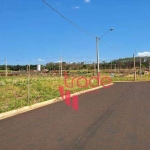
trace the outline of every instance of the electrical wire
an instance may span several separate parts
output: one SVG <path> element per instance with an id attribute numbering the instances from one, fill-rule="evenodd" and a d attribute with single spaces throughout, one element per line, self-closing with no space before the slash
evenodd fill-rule
<path id="1" fill-rule="evenodd" d="M 94 35 L 90 33 L 78 26 L 74 23 L 68 19 L 54 8 L 48 3 L 44 0 L 42 0 L 43 2 L 55 12 L 63 18 L 74 26 L 78 29 L 92 37 L 97 37 L 95 36 Z M 119 51 L 117 49 L 111 46 L 102 40 L 101 39 L 102 42 L 111 48 L 117 51 Z"/>
<path id="2" fill-rule="evenodd" d="M 95 36 L 83 29 L 78 26 L 74 23 L 68 19 L 54 8 L 44 0 L 42 0 L 44 3 L 54 11 L 63 18 L 74 26 L 83 32 L 89 35 L 90 36 L 95 37 Z"/>
<path id="3" fill-rule="evenodd" d="M 117 51 L 122 52 L 120 51 L 106 43 L 105 41 L 101 40 L 101 42 L 102 42 L 114 50 Z"/>

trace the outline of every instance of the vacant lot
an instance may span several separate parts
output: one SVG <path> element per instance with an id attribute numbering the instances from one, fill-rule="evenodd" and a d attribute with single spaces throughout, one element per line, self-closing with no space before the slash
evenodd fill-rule
<path id="1" fill-rule="evenodd" d="M 48 100 L 59 97 L 60 95 L 58 90 L 59 86 L 64 86 L 65 88 L 64 78 L 51 76 L 47 75 L 40 75 L 36 76 L 31 74 L 29 80 L 27 75 L 22 75 L 22 76 L 2 77 L 0 77 L 0 93 L 1 91 L 0 98 L 0 113 L 3 112 L 26 106 L 40 102 Z M 112 82 L 119 81 L 133 81 L 133 75 L 129 76 L 120 76 L 119 74 L 112 78 Z M 69 89 L 71 93 L 72 93 L 86 89 L 91 88 L 90 86 L 83 88 L 78 87 L 76 83 L 77 79 L 74 79 L 73 84 L 74 82 L 74 84 L 73 88 Z M 142 77 L 137 76 L 137 81 L 150 81 L 150 75 L 146 75 Z M 67 79 L 67 83 L 70 85 L 73 78 L 72 76 L 71 78 Z M 105 76 L 109 76 L 109 74 L 104 74 L 100 76 L 102 78 Z M 88 81 L 92 75 L 91 76 L 87 75 L 85 75 L 87 78 Z M 81 85 L 86 83 L 82 80 L 80 80 Z M 94 80 L 93 85 L 96 84 L 96 80 L 95 82 Z M 81 76 L 80 74 L 78 77 Z"/>
<path id="2" fill-rule="evenodd" d="M 33 76 L 31 75 L 29 79 L 28 76 L 24 76 L 6 77 L 0 77 L 0 92 L 1 90 L 0 99 L 0 112 L 3 112 L 11 110 L 25 106 L 29 105 L 48 100 L 59 97 L 60 95 L 58 90 L 59 86 L 64 86 L 66 90 L 68 90 L 67 89 L 64 82 L 64 78 L 59 77 L 45 76 Z M 74 83 L 72 88 L 69 88 L 69 91 L 72 93 L 86 89 L 91 88 L 90 86 L 84 87 L 86 88 L 81 88 L 76 84 L 77 78 L 73 80 L 73 84 Z M 72 85 L 71 84 L 73 77 L 67 79 L 67 84 L 70 85 Z M 85 85 L 85 81 L 84 80 L 80 80 L 80 84 L 83 85 Z M 97 84 L 96 81 L 93 81 L 93 85 Z M 90 77 L 87 77 L 87 79 L 88 81 Z"/>

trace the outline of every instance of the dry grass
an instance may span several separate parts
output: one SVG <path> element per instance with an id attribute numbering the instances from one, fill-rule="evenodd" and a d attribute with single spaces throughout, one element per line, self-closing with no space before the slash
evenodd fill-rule
<path id="1" fill-rule="evenodd" d="M 77 78 L 75 79 L 73 83 L 74 83 L 72 88 L 66 88 L 64 81 L 64 78 L 48 76 L 31 76 L 29 89 L 30 93 L 29 102 L 28 99 L 28 81 L 27 76 L 16 76 L 14 77 L 10 77 L 4 78 L 6 77 L 0 77 L 0 93 L 1 91 L 0 98 L 0 113 L 4 112 L 25 106 L 29 105 L 48 100 L 59 97 L 60 95 L 58 90 L 59 86 L 64 86 L 65 90 L 69 90 L 72 93 L 90 88 L 92 88 L 90 86 L 83 88 L 78 87 L 77 83 Z M 115 81 L 133 81 L 133 75 L 132 76 L 128 76 L 122 77 L 116 76 L 112 79 L 113 83 Z M 137 81 L 150 81 L 150 75 L 145 75 L 142 77 L 137 76 Z M 67 83 L 69 85 L 71 85 L 71 82 L 72 78 L 68 78 Z M 85 81 L 81 80 L 80 83 L 81 85 L 85 85 Z M 97 84 L 95 80 L 92 84 Z M 88 81 L 90 77 L 87 77 Z"/>
<path id="2" fill-rule="evenodd" d="M 4 78 L 6 77 L 0 77 L 0 92 L 1 90 L 0 99 L 0 113 L 18 108 L 29 105 L 44 101 L 49 100 L 53 98 L 56 98 L 60 96 L 58 88 L 60 87 L 58 86 L 64 86 L 65 88 L 65 90 L 69 90 L 72 93 L 83 90 L 88 88 L 92 88 L 90 86 L 83 88 L 78 87 L 76 83 L 77 79 L 74 80 L 74 83 L 72 88 L 66 88 L 64 82 L 64 78 L 57 77 L 43 76 L 31 76 L 30 79 L 29 93 L 30 93 L 28 102 L 28 81 L 27 76 L 19 76 L 17 77 L 10 77 Z M 71 78 L 67 80 L 67 84 L 71 86 L 71 82 L 72 78 Z M 85 81 L 81 80 L 80 83 L 81 85 L 85 85 Z M 95 82 L 94 82 L 93 85 L 97 83 Z M 89 79 L 89 77 L 86 78 Z"/>

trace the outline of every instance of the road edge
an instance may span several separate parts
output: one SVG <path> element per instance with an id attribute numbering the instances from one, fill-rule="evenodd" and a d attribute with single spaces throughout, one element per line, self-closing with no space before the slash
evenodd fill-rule
<path id="1" fill-rule="evenodd" d="M 13 116 L 18 115 L 22 113 L 24 113 L 32 110 L 37 109 L 41 107 L 42 107 L 58 102 L 62 101 L 64 100 L 60 97 L 59 97 L 57 98 L 56 98 L 42 102 L 34 104 L 30 106 L 26 106 L 21 108 L 18 108 L 18 109 L 6 112 L 0 114 L 0 120 L 8 118 Z M 71 94 L 71 97 L 75 95 L 79 95 L 92 91 L 102 88 L 105 88 L 102 86 L 100 86 L 95 88 L 84 90 L 85 91 L 81 91 Z M 111 84 L 106 85 L 109 86 L 110 86 L 114 84 L 115 83 L 111 83 Z"/>

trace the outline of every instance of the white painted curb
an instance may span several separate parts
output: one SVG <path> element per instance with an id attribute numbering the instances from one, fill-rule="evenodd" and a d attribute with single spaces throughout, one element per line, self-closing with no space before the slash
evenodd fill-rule
<path id="1" fill-rule="evenodd" d="M 57 98 L 56 98 L 42 102 L 34 104 L 30 106 L 26 106 L 21 108 L 18 108 L 18 109 L 6 112 L 0 114 L 0 120 L 16 115 L 29 111 L 35 109 L 48 105 L 54 103 L 64 100 L 60 97 L 59 97 Z M 83 91 L 77 92 L 73 94 L 71 94 L 71 97 L 75 95 L 81 95 L 81 94 L 96 90 L 104 87 L 102 86 L 101 86 L 94 88 L 85 90 Z M 107 86 L 113 85 L 113 83 L 109 84 Z"/>
<path id="2" fill-rule="evenodd" d="M 150 82 L 150 81 L 113 81 L 113 83 L 125 83 L 128 82 L 126 83 L 132 82 L 130 83 L 134 82 L 132 83 L 141 82 Z"/>

